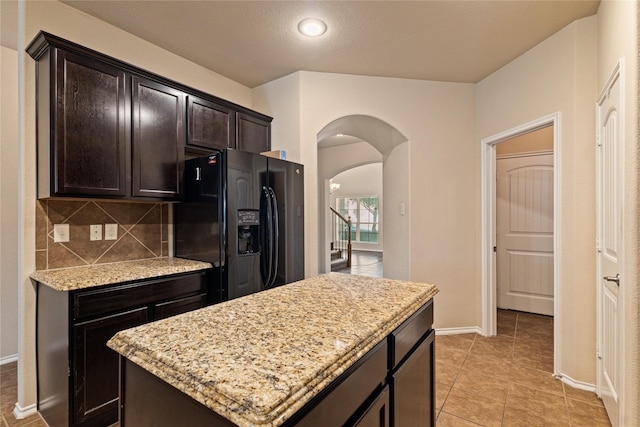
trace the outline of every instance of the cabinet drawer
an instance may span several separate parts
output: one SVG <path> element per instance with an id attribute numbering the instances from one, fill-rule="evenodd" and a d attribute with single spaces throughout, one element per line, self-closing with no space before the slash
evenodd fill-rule
<path id="1" fill-rule="evenodd" d="M 119 285 L 98 290 L 87 291 L 76 293 L 73 298 L 74 319 L 78 319 L 149 304 L 192 295 L 206 293 L 205 271 L 199 273 L 133 283 L 125 285 Z"/>
<path id="2" fill-rule="evenodd" d="M 286 426 L 293 425 L 300 427 L 310 427 L 341 426 L 356 412 L 367 399 L 385 380 L 387 372 L 386 366 L 387 352 L 387 342 L 383 341 L 371 350 L 334 382 L 335 387 L 330 386 L 310 402 L 311 409 L 298 424 L 294 419 L 290 419 Z"/>
<path id="3" fill-rule="evenodd" d="M 207 294 L 201 294 L 193 296 L 180 299 L 157 304 L 155 305 L 154 314 L 154 320 L 158 320 L 194 310 L 204 307 L 207 303 Z"/>
<path id="4" fill-rule="evenodd" d="M 431 329 L 433 322 L 433 304 L 431 300 L 421 308 L 389 335 L 389 369 L 395 368 L 424 335 Z"/>

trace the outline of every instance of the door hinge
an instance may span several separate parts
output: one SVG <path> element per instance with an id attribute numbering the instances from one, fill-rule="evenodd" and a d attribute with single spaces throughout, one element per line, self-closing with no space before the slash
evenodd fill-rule
<path id="1" fill-rule="evenodd" d="M 599 132 L 596 136 L 596 146 L 599 147 L 602 145 L 601 142 L 601 137 Z"/>
<path id="2" fill-rule="evenodd" d="M 497 252 L 497 246 L 494 246 L 493 248 L 493 252 Z"/>
<path id="3" fill-rule="evenodd" d="M 600 354 L 600 349 L 599 344 L 596 344 L 596 355 L 597 359 L 600 359 L 601 361 L 602 358 Z"/>

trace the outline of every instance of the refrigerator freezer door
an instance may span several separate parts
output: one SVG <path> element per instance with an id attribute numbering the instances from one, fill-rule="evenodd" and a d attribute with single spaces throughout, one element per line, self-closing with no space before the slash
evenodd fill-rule
<path id="1" fill-rule="evenodd" d="M 174 217 L 174 253 L 176 257 L 210 262 L 213 266 L 213 270 L 210 276 L 209 290 L 211 302 L 217 302 L 226 298 L 223 292 L 223 285 L 226 276 L 224 246 L 224 217 L 222 209 L 221 186 L 221 169 L 217 163 L 209 163 L 209 158 L 200 158 L 185 161 L 185 202 L 173 205 Z"/>
<path id="2" fill-rule="evenodd" d="M 260 195 L 261 187 L 259 181 L 260 172 L 266 170 L 266 158 L 250 153 L 225 149 L 226 181 L 227 242 L 228 278 L 228 299 L 232 299 L 257 292 L 263 289 L 260 271 L 260 255 L 263 250 L 261 246 L 259 253 L 239 254 L 238 241 L 238 211 L 245 210 L 255 210 L 260 209 Z M 261 222 L 259 228 L 265 227 Z"/>

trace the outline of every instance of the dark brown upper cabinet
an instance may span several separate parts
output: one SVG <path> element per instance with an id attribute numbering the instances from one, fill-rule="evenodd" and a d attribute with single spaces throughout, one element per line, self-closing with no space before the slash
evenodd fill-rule
<path id="1" fill-rule="evenodd" d="M 270 136 L 271 134 L 271 119 L 265 119 L 249 114 L 239 112 L 236 119 L 237 127 L 237 149 L 241 151 L 246 151 L 255 153 L 259 153 L 269 151 L 271 146 Z"/>
<path id="2" fill-rule="evenodd" d="M 187 117 L 188 127 L 187 146 L 190 148 L 199 148 L 211 151 L 220 149 L 231 148 L 236 148 L 235 135 L 235 111 L 228 107 L 193 96 L 188 96 L 187 107 Z"/>
<path id="3" fill-rule="evenodd" d="M 185 110 L 184 105 L 185 93 L 154 81 L 135 76 L 132 79 L 132 112 L 133 132 L 132 143 L 133 151 L 132 162 L 133 196 L 166 199 L 178 199 L 180 195 L 180 188 L 184 159 L 184 120 Z"/>
<path id="4" fill-rule="evenodd" d="M 121 197 L 126 195 L 126 174 L 125 159 L 127 148 L 125 105 L 126 97 L 125 88 L 126 80 L 124 72 L 115 67 L 83 56 L 53 48 L 39 64 L 38 71 L 39 86 L 38 91 L 38 137 L 44 139 L 38 148 L 38 165 L 41 172 L 38 183 L 39 196 L 46 197 L 53 195 L 83 195 Z"/>
<path id="5" fill-rule="evenodd" d="M 27 48 L 27 52 L 36 60 L 37 86 L 38 198 L 55 196 L 159 200 L 177 201 L 181 199 L 181 181 L 185 151 L 199 155 L 226 148 L 230 148 L 258 153 L 270 150 L 270 117 L 157 75 L 45 32 L 40 32 Z"/>

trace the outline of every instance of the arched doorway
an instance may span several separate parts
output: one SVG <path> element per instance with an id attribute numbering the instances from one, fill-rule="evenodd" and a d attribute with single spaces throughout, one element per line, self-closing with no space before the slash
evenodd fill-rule
<path id="1" fill-rule="evenodd" d="M 317 135 L 318 149 L 318 234 L 319 273 L 330 271 L 330 191 L 329 180 L 339 173 L 360 166 L 373 163 L 382 163 L 382 185 L 385 199 L 381 216 L 384 220 L 381 239 L 384 243 L 384 277 L 409 279 L 409 251 L 410 245 L 409 224 L 409 154 L 407 138 L 393 126 L 377 118 L 363 115 L 351 115 L 339 118 L 326 125 Z"/>

